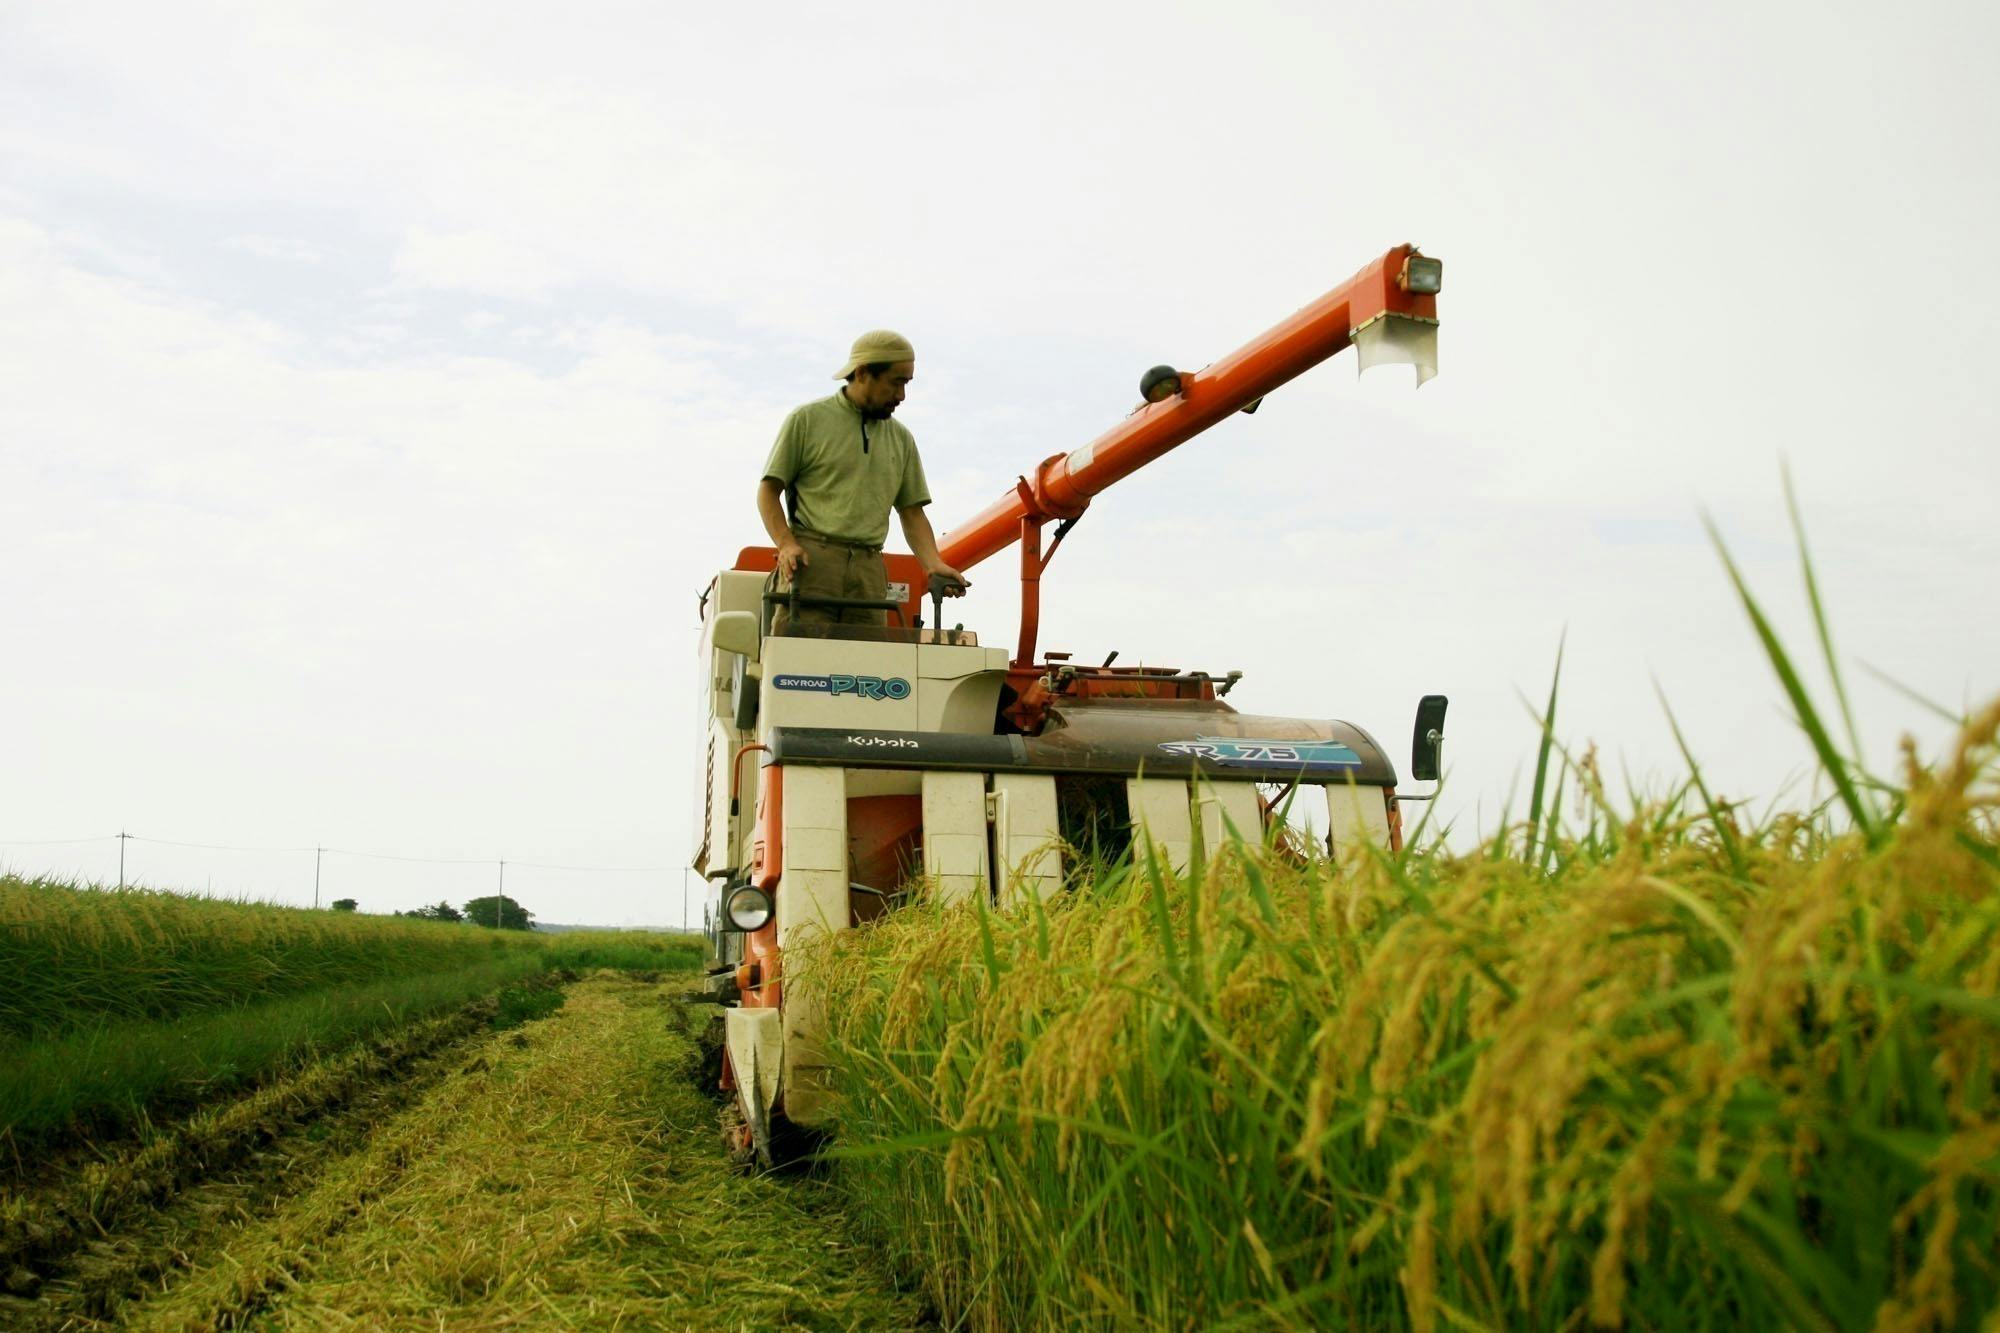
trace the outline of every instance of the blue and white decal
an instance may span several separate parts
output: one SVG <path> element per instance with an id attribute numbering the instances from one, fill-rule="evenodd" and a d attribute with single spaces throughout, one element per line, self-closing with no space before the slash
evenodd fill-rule
<path id="1" fill-rule="evenodd" d="M 1360 767 L 1362 759 L 1350 746 L 1337 741 L 1269 740 L 1249 738 L 1201 737 L 1194 740 L 1161 743 L 1159 748 L 1166 753 L 1226 765 L 1265 767 L 1277 765 L 1294 765 L 1306 770 Z"/>
<path id="2" fill-rule="evenodd" d="M 825 693 L 835 697 L 846 696 L 874 700 L 905 700 L 911 695 L 911 684 L 907 679 L 899 677 L 886 678 L 836 673 L 827 675 L 807 675 L 781 674 L 774 677 L 772 683 L 778 689 Z"/>

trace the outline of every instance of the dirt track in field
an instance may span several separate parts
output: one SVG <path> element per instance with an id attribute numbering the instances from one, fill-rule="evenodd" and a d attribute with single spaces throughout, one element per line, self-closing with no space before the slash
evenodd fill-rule
<path id="1" fill-rule="evenodd" d="M 675 984 L 604 975 L 575 983 L 555 1016 L 495 1034 L 480 1007 L 424 1023 L 133 1143 L 12 1183 L 0 1224 L 0 1323 L 7 1328 L 444 1328 L 561 1327 L 873 1329 L 920 1326 L 921 1304 L 896 1290 L 871 1254 L 851 1243 L 835 1197 L 814 1182 L 742 1176 L 724 1161 L 713 1102 L 696 1086 L 696 1014 Z"/>

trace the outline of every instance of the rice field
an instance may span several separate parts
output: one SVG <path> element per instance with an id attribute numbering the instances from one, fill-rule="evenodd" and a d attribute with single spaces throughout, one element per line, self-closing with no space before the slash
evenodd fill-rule
<path id="1" fill-rule="evenodd" d="M 1737 589 L 1835 793 L 1825 807 L 1757 822 L 1713 797 L 1693 756 L 1681 787 L 1661 800 L 1613 800 L 1591 760 L 1558 744 L 1552 687 L 1527 816 L 1476 850 L 1455 853 L 1434 841 L 1332 863 L 1237 839 L 1176 868 L 1144 851 L 1025 915 L 925 903 L 837 937 L 787 973 L 823 996 L 840 1095 L 833 1169 L 868 1229 L 950 1326 L 972 1328 L 1789 1328 L 1897 1331 L 2000 1328 L 2000 765 L 2000 703 L 1969 719 L 1945 762 L 1885 778 L 1862 771 L 1822 711 L 1740 578 Z M 1586 813 L 1564 816 L 1565 790 Z"/>
<path id="2" fill-rule="evenodd" d="M 2000 1042 L 2000 865 L 1992 830 L 1995 709 L 1979 719 L 1944 772 L 1913 775 L 1895 822 L 1836 836 L 1801 818 L 1748 829 L 1673 805 L 1597 819 L 1585 834 L 1531 824 L 1473 855 L 1415 854 L 1300 866 L 1236 843 L 1177 873 L 1143 856 L 1055 906 L 1023 917 L 921 908 L 841 938 L 812 973 L 829 1000 L 843 1096 L 837 1170 L 874 1230 L 951 1321 L 974 1327 L 1769 1327 L 1927 1329 L 1990 1326 L 2000 1288 Z"/>

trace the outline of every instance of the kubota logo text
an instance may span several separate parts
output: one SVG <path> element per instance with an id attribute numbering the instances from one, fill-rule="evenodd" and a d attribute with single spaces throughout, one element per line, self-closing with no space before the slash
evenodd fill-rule
<path id="1" fill-rule="evenodd" d="M 910 697 L 911 685 L 908 680 L 900 677 L 882 678 L 865 675 L 834 674 L 826 675 L 798 675 L 782 674 L 773 677 L 773 684 L 780 689 L 828 693 L 836 697 L 845 695 L 874 700 L 902 700 Z"/>

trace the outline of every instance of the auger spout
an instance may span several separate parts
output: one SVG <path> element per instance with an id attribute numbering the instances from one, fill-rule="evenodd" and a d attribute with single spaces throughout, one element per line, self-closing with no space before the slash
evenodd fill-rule
<path id="1" fill-rule="evenodd" d="M 1419 384 L 1435 372 L 1436 293 L 1441 286 L 1442 264 L 1406 244 L 1392 249 L 1339 286 L 1247 344 L 1200 371 L 1173 375 L 1156 401 L 1144 403 L 1123 421 L 1081 448 L 1046 459 L 1010 491 L 967 522 L 948 531 L 939 549 L 945 563 L 964 571 L 1024 538 L 1024 526 L 1078 517 L 1097 494 L 1238 411 L 1251 410 L 1266 395 L 1357 342 L 1364 344 L 1364 366 L 1396 361 L 1417 364 Z"/>

